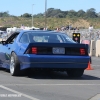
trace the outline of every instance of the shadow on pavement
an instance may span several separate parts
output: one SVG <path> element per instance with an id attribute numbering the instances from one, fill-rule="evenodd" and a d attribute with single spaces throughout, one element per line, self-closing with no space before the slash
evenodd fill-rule
<path id="1" fill-rule="evenodd" d="M 31 72 L 31 73 L 19 76 L 16 76 L 17 77 L 24 77 L 34 79 L 52 79 L 63 80 L 67 80 L 65 79 L 70 80 L 100 80 L 100 78 L 95 76 L 87 75 L 83 74 L 83 76 L 79 78 L 74 78 L 68 77 L 67 72 L 61 72 L 51 71 L 53 72 L 45 71 L 34 71 L 36 72 Z M 3 71 L 4 73 L 8 73 L 7 76 L 9 74 L 10 75 L 9 71 L 7 71 L 3 68 L 1 68 L 0 71 Z M 15 77 L 15 76 L 11 76 L 14 77 Z"/>
<path id="2" fill-rule="evenodd" d="M 47 72 L 41 71 L 43 72 L 35 72 L 33 75 L 32 72 L 29 76 L 28 74 L 28 78 L 39 79 L 54 79 L 67 80 L 65 79 L 69 80 L 67 79 L 72 80 L 74 79 L 75 81 L 75 79 L 78 80 L 100 80 L 100 78 L 93 76 L 83 74 L 83 76 L 79 78 L 74 78 L 68 77 L 67 73 L 65 72 Z"/>

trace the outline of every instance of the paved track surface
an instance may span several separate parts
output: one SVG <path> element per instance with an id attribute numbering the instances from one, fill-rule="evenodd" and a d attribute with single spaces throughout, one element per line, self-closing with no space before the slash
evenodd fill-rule
<path id="1" fill-rule="evenodd" d="M 54 72 L 50 73 L 42 72 L 38 72 L 28 76 L 14 77 L 9 74 L 11 73 L 9 73 L 4 70 L 0 70 L 0 100 L 100 100 L 100 58 L 92 57 L 92 66 L 93 70 L 85 70 L 84 75 L 83 74 L 82 78 L 72 79 L 74 78 L 69 78 L 65 72 Z"/>

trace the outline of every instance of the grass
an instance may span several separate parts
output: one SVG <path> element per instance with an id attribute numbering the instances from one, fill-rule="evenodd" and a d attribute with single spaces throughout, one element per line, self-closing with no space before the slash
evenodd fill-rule
<path id="1" fill-rule="evenodd" d="M 51 29 L 54 29 L 58 27 L 65 26 L 69 25 L 69 24 L 73 26 L 73 27 L 84 28 L 88 28 L 91 23 L 95 28 L 99 28 L 100 27 L 100 23 L 98 22 L 100 22 L 100 18 L 96 19 L 97 18 L 93 19 L 89 19 L 85 20 L 87 19 L 77 18 L 47 18 L 47 27 Z M 0 18 L 0 26 L 9 27 L 14 27 L 12 26 L 20 27 L 22 23 L 24 26 L 30 26 L 31 28 L 32 23 L 32 19 L 30 18 L 14 17 L 4 17 Z M 44 27 L 45 25 L 45 18 L 34 18 L 33 21 L 34 26 L 37 27 Z"/>

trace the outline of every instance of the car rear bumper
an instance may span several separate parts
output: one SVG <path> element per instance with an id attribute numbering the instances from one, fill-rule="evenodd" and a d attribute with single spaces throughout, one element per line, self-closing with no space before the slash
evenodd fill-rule
<path id="1" fill-rule="evenodd" d="M 20 62 L 21 66 L 21 69 L 32 68 L 85 68 L 83 69 L 87 68 L 90 57 L 88 56 L 57 56 L 45 55 L 47 56 L 41 55 L 27 55 L 23 56 L 23 59 L 19 57 L 21 64 Z"/>

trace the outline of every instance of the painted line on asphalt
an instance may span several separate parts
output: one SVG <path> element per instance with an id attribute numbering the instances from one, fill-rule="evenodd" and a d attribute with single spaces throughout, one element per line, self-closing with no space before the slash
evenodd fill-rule
<path id="1" fill-rule="evenodd" d="M 38 99 L 33 97 L 20 92 L 14 90 L 9 88 L 2 85 L 0 85 L 0 88 L 2 88 L 6 90 L 14 93 L 22 96 L 27 98 L 31 100 L 40 100 Z"/>
<path id="2" fill-rule="evenodd" d="M 9 86 L 100 86 L 100 84 L 4 84 L 2 85 Z"/>
<path id="3" fill-rule="evenodd" d="M 96 95 L 90 99 L 88 100 L 100 100 L 100 94 L 98 94 Z"/>

